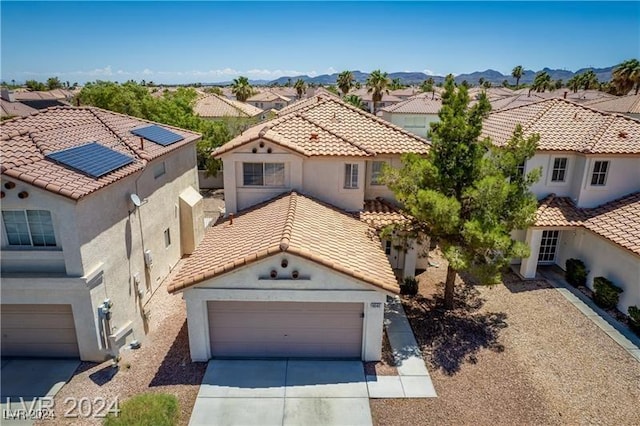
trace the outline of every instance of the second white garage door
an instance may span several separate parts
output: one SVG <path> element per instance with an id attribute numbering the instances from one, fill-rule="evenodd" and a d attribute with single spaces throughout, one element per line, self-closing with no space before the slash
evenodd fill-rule
<path id="1" fill-rule="evenodd" d="M 211 352 L 213 357 L 312 357 L 327 358 L 331 357 L 350 358 L 360 358 L 362 349 L 363 303 L 272 302 L 250 302 L 208 301 L 208 311 Z"/>

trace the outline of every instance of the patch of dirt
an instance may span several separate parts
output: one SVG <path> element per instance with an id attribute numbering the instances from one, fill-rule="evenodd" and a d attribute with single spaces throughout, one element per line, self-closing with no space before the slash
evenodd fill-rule
<path id="1" fill-rule="evenodd" d="M 506 274 L 503 284 L 490 287 L 475 285 L 468 279 L 458 278 L 456 292 L 456 308 L 450 311 L 442 309 L 442 297 L 447 263 L 436 250 L 429 259 L 440 266 L 419 275 L 419 294 L 414 298 L 403 298 L 404 306 L 439 397 L 427 399 L 370 400 L 374 425 L 422 425 L 609 424 L 625 425 L 640 424 L 640 364 L 545 281 L 522 281 L 514 274 Z"/>
<path id="2" fill-rule="evenodd" d="M 380 361 L 376 362 L 364 362 L 365 375 L 388 376 L 397 376 L 398 372 L 386 331 L 383 333 L 382 352 L 382 357 Z"/>

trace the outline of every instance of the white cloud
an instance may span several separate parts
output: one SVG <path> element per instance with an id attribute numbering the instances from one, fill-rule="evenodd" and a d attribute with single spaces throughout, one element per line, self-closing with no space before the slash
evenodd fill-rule
<path id="1" fill-rule="evenodd" d="M 330 66 L 328 69 L 327 67 L 326 74 L 333 74 L 337 72 L 337 71 L 334 67 Z"/>
<path id="2" fill-rule="evenodd" d="M 434 75 L 434 72 L 432 70 L 428 69 L 424 69 L 423 72 L 428 75 Z"/>
<path id="3" fill-rule="evenodd" d="M 142 72 L 143 75 L 153 75 L 154 73 L 153 71 L 147 68 L 145 68 Z"/>

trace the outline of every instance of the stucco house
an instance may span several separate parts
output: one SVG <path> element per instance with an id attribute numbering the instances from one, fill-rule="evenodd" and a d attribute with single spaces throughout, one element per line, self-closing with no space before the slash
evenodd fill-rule
<path id="1" fill-rule="evenodd" d="M 440 95 L 434 92 L 420 94 L 401 102 L 382 108 L 378 115 L 384 119 L 418 136 L 425 137 L 430 129 L 430 123 L 439 121 L 438 113 L 442 107 L 442 101 Z"/>
<path id="2" fill-rule="evenodd" d="M 250 104 L 245 103 L 214 94 L 207 94 L 198 98 L 194 106 L 194 113 L 203 118 L 213 120 L 217 120 L 232 117 L 239 119 L 264 119 L 265 111 Z"/>
<path id="3" fill-rule="evenodd" d="M 640 121 L 621 115 L 602 112 L 562 99 L 551 99 L 489 114 L 484 123 L 482 132 L 497 144 L 504 144 L 511 136 L 517 123 L 522 125 L 525 136 L 536 133 L 540 135 L 538 151 L 522 168 L 527 171 L 542 167 L 542 178 L 531 188 L 540 201 L 535 225 L 525 231 L 514 232 L 514 237 L 527 242 L 531 250 L 531 256 L 521 261 L 519 268 L 520 274 L 526 278 L 535 278 L 538 265 L 556 264 L 564 269 L 568 258 L 578 258 L 584 261 L 590 271 L 587 282 L 591 288 L 594 277 L 605 276 L 625 291 L 620 296 L 618 308 L 625 313 L 629 306 L 640 305 Z"/>
<path id="4" fill-rule="evenodd" d="M 263 90 L 247 99 L 245 102 L 255 107 L 265 110 L 279 110 L 285 107 L 290 104 L 293 100 L 290 98 L 281 95 L 269 90 Z"/>
<path id="5" fill-rule="evenodd" d="M 2 156 L 2 224 L 0 228 L 1 279 L 1 352 L 3 356 L 78 357 L 83 360 L 100 361 L 117 354 L 122 346 L 136 340 L 144 344 L 147 326 L 154 314 L 147 305 L 154 292 L 183 255 L 194 251 L 204 232 L 202 201 L 198 191 L 195 144 L 200 138 L 198 134 L 95 108 L 53 107 L 24 118 L 15 118 L 1 123 L 0 152 Z"/>
<path id="6" fill-rule="evenodd" d="M 399 292 L 394 271 L 399 275 L 413 275 L 422 260 L 417 253 L 422 249 L 412 240 L 405 247 L 392 241 L 380 241 L 377 229 L 396 220 L 407 220 L 395 206 L 392 192 L 378 181 L 383 163 L 400 166 L 400 155 L 406 152 L 427 153 L 429 142 L 332 96 L 320 95 L 297 103 L 296 109 L 280 117 L 252 128 L 216 150 L 213 155 L 223 161 L 226 217 L 207 231 L 204 241 L 179 272 L 169 289 L 172 293 L 182 293 L 186 302 L 192 360 L 206 360 L 213 356 L 262 356 L 355 357 L 367 360 L 379 360 L 383 326 L 383 310 L 386 296 Z"/>

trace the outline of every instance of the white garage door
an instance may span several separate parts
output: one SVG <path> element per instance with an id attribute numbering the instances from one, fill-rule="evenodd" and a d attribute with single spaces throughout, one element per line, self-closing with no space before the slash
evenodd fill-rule
<path id="1" fill-rule="evenodd" d="M 79 357 L 79 353 L 76 334 L 71 305 L 9 304 L 2 304 L 0 308 L 1 334 L 1 356 L 50 357 Z"/>
<path id="2" fill-rule="evenodd" d="M 328 357 L 360 358 L 362 347 L 363 303 L 249 302 L 209 301 L 208 306 L 209 329 L 212 357 Z"/>

